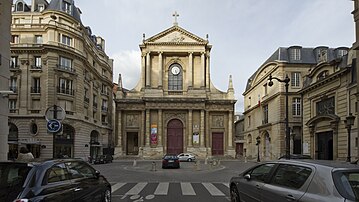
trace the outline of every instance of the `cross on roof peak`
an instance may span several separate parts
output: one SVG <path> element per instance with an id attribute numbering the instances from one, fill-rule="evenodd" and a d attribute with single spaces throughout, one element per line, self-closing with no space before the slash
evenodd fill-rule
<path id="1" fill-rule="evenodd" d="M 179 15 L 176 10 L 175 12 L 172 16 L 174 17 L 174 23 L 172 23 L 176 26 L 178 26 L 177 17 L 179 17 Z"/>

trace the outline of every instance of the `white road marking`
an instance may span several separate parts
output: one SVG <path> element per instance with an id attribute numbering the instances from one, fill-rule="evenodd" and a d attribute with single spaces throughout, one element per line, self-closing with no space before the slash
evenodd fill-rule
<path id="1" fill-rule="evenodd" d="M 114 184 L 111 188 L 112 191 L 110 192 L 112 193 L 116 191 L 120 188 L 126 184 L 127 183 L 118 183 Z"/>
<path id="2" fill-rule="evenodd" d="M 224 196 L 226 195 L 222 192 L 211 183 L 202 183 L 202 184 L 209 192 L 212 196 Z"/>
<path id="3" fill-rule="evenodd" d="M 182 191 L 182 195 L 196 195 L 196 194 L 191 184 L 192 183 L 180 183 Z"/>
<path id="4" fill-rule="evenodd" d="M 140 183 L 137 184 L 124 195 L 138 195 L 148 183 L 144 182 Z"/>
<path id="5" fill-rule="evenodd" d="M 166 195 L 168 194 L 169 184 L 168 182 L 162 182 L 164 183 L 159 183 L 154 193 L 154 195 Z"/>
<path id="6" fill-rule="evenodd" d="M 229 183 L 224 183 L 222 184 L 229 188 Z"/>

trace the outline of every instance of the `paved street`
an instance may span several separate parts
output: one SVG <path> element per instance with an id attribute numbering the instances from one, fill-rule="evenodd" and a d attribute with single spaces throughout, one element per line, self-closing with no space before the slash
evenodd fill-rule
<path id="1" fill-rule="evenodd" d="M 228 161 L 220 161 L 217 165 L 205 164 L 201 161 L 197 164 L 193 162 L 181 162 L 181 169 L 161 169 L 161 161 L 142 161 L 124 160 L 119 160 L 109 164 L 94 165 L 102 174 L 106 176 L 109 181 L 112 185 L 112 197 L 113 201 L 127 201 L 131 202 L 148 201 L 164 202 L 165 201 L 177 202 L 188 201 L 214 201 L 222 202 L 229 201 L 229 181 L 232 176 L 237 175 L 242 171 L 256 163 L 252 162 Z"/>

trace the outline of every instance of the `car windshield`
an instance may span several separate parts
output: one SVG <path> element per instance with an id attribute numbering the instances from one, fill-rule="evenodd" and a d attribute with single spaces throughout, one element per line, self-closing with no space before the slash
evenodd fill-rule
<path id="1" fill-rule="evenodd" d="M 25 164 L 0 164 L 0 201 L 8 201 L 8 199 L 11 199 L 17 195 L 21 189 L 29 171 L 30 171 L 31 167 L 29 167 Z"/>
<path id="2" fill-rule="evenodd" d="M 354 201 L 358 201 L 359 199 L 359 170 L 355 170 L 357 171 L 350 171 L 344 172 L 342 171 L 333 173 L 333 176 L 335 184 L 340 194 L 344 197 L 350 200 Z"/>
<path id="3" fill-rule="evenodd" d="M 178 157 L 174 155 L 172 156 L 165 156 L 164 159 L 176 159 Z"/>

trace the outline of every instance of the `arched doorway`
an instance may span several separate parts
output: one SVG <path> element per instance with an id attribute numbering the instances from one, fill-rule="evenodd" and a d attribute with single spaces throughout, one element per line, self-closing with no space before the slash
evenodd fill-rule
<path id="1" fill-rule="evenodd" d="M 18 152 L 18 129 L 15 124 L 11 123 L 9 123 L 9 128 L 8 141 L 9 149 L 8 154 L 8 158 L 9 160 L 13 160 L 17 158 Z"/>
<path id="2" fill-rule="evenodd" d="M 96 156 L 100 154 L 100 151 L 101 145 L 99 141 L 99 132 L 95 130 L 94 129 L 91 133 L 90 138 L 90 158 L 91 156 L 94 160 L 96 157 Z"/>
<path id="3" fill-rule="evenodd" d="M 271 140 L 268 132 L 266 131 L 265 130 L 264 137 L 264 145 L 263 143 L 264 148 L 263 149 L 264 153 L 263 156 L 264 154 L 264 159 L 267 160 L 271 160 L 271 145 L 270 140 Z"/>
<path id="4" fill-rule="evenodd" d="M 171 153 L 178 154 L 183 152 L 183 125 L 181 121 L 177 119 L 172 119 L 174 120 L 169 121 L 167 127 L 167 153 Z"/>
<path id="5" fill-rule="evenodd" d="M 54 152 L 53 154 L 54 158 L 73 158 L 74 139 L 75 131 L 73 127 L 67 124 L 63 124 L 63 130 L 62 134 L 55 134 L 54 137 Z"/>

